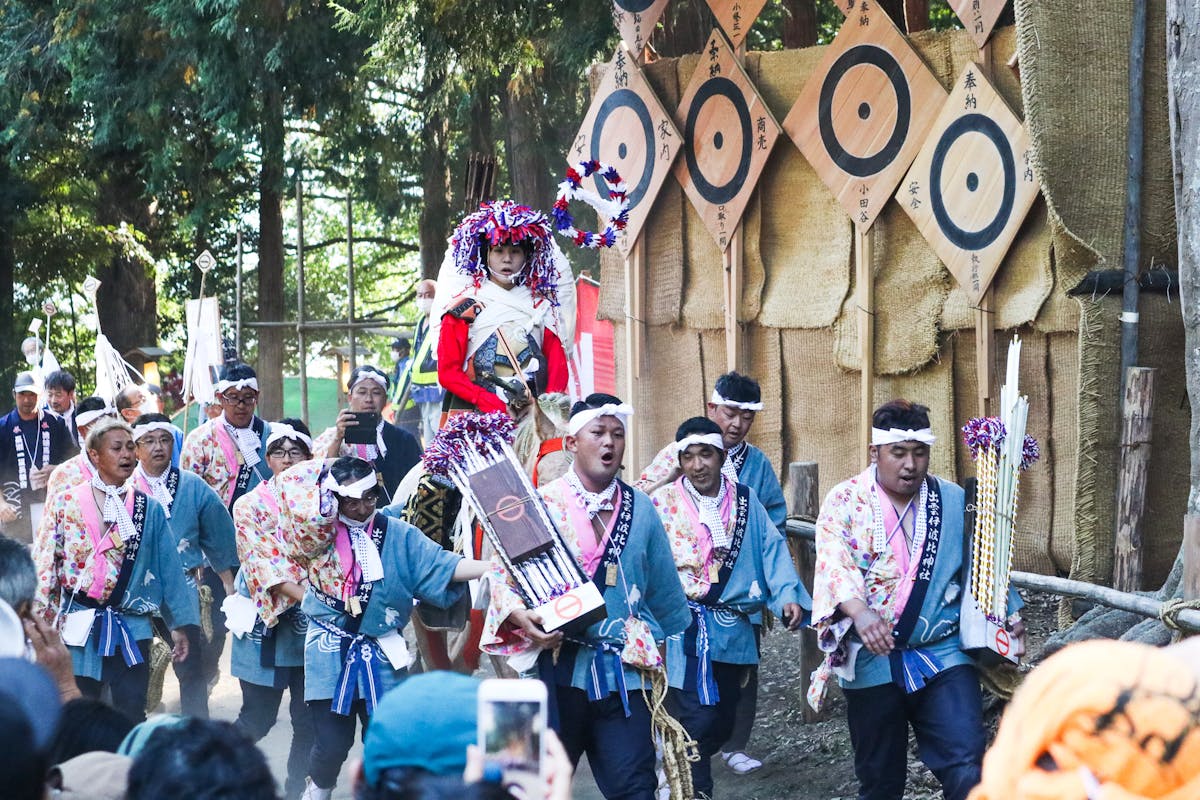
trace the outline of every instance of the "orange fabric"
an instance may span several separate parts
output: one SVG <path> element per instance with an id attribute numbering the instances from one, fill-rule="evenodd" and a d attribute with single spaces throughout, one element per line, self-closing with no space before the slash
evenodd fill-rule
<path id="1" fill-rule="evenodd" d="M 538 470 L 541 460 L 546 456 L 552 453 L 561 452 L 563 449 L 563 437 L 555 437 L 542 441 L 533 467 L 531 477 L 532 484 L 535 488 L 539 486 L 538 475 Z"/>
<path id="2" fill-rule="evenodd" d="M 1200 799 L 1200 688 L 1192 671 L 1182 661 L 1152 646 L 1105 640 L 1073 644 L 1037 667 L 1024 682 L 1005 713 L 995 741 L 984 760 L 982 781 L 968 800 L 1191 800 Z M 1090 795 L 1087 772 L 1096 779 Z"/>

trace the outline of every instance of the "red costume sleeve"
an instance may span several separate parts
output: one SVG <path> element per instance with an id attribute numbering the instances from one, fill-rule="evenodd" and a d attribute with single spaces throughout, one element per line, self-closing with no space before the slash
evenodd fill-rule
<path id="1" fill-rule="evenodd" d="M 473 405 L 483 412 L 505 411 L 506 407 L 503 401 L 495 394 L 484 389 L 471 381 L 463 367 L 467 354 L 469 323 L 463 319 L 447 314 L 442 319 L 438 345 L 438 380 L 442 387 L 457 397 Z M 558 357 L 562 357 L 560 344 Z"/>
<path id="2" fill-rule="evenodd" d="M 542 350 L 547 362 L 547 392 L 563 392 L 567 390 L 569 376 L 566 355 L 560 340 L 550 329 L 546 328 L 543 333 Z"/>

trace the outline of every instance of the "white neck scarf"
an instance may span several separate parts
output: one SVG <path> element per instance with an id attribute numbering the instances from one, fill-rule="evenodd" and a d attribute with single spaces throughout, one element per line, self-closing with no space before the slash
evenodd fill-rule
<path id="1" fill-rule="evenodd" d="M 374 463 L 379 459 L 386 458 L 387 450 L 383 437 L 384 423 L 382 419 L 377 426 L 376 431 L 376 445 L 365 444 L 355 445 L 350 446 L 355 450 L 356 455 L 364 460 Z"/>
<path id="2" fill-rule="evenodd" d="M 233 439 L 246 464 L 252 468 L 260 462 L 259 448 L 261 443 L 260 437 L 254 430 L 252 420 L 251 425 L 244 428 L 235 427 L 229 422 L 223 411 L 220 421 Z"/>
<path id="3" fill-rule="evenodd" d="M 739 456 L 746 447 L 746 442 L 743 441 L 736 446 L 728 450 L 726 454 L 726 458 L 722 466 L 722 474 L 732 483 L 739 483 L 739 478 L 735 461 L 735 456 Z"/>
<path id="4" fill-rule="evenodd" d="M 578 503 L 586 512 L 590 520 L 594 519 L 602 511 L 610 511 L 615 509 L 613 502 L 618 485 L 617 479 L 614 477 L 606 489 L 600 492 L 590 492 L 583 485 L 577 473 L 573 468 L 564 473 L 564 479 L 576 494 Z"/>
<path id="5" fill-rule="evenodd" d="M 339 513 L 339 520 L 347 528 L 355 560 L 361 571 L 363 582 L 371 582 L 384 578 L 384 573 L 381 558 L 379 552 L 370 536 L 367 532 L 367 528 L 375 516 L 374 514 L 366 520 L 362 521 L 353 520 Z"/>
<path id="6" fill-rule="evenodd" d="M 160 476 L 151 476 L 146 472 L 140 462 L 135 468 L 135 475 L 140 476 L 146 483 L 150 490 L 149 495 L 161 504 L 168 520 L 171 516 L 171 506 L 174 498 L 166 484 L 166 480 L 170 473 L 170 464 Z"/>
<path id="7" fill-rule="evenodd" d="M 700 520 L 709 530 L 714 549 L 728 549 L 730 541 L 721 513 L 721 507 L 727 494 L 726 481 L 722 477 L 717 497 L 710 497 L 700 494 L 695 488 L 689 479 L 685 476 L 682 480 L 684 488 L 695 504 L 697 508 Z"/>
<path id="8" fill-rule="evenodd" d="M 122 541 L 127 541 L 137 536 L 137 530 L 122 499 L 122 495 L 127 489 L 123 486 L 113 486 L 105 483 L 97 473 L 91 478 L 91 486 L 105 494 L 105 500 L 102 510 L 102 519 L 109 525 L 116 524 Z"/>

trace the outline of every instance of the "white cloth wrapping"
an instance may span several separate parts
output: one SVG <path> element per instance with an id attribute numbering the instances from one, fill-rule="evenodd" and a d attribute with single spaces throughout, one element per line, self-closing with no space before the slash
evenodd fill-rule
<path id="1" fill-rule="evenodd" d="M 697 507 L 700 520 L 709 530 L 714 549 L 728 549 L 730 541 L 721 513 L 721 508 L 727 493 L 727 483 L 723 478 L 720 482 L 720 486 L 716 497 L 708 497 L 699 493 L 689 479 L 685 476 L 682 480 L 685 489 Z"/>
<path id="2" fill-rule="evenodd" d="M 376 473 L 372 473 L 348 485 L 339 484 L 332 474 L 327 475 L 322 484 L 321 488 L 342 496 L 360 500 L 366 492 L 379 484 Z"/>
<path id="3" fill-rule="evenodd" d="M 219 380 L 214 386 L 214 393 L 221 394 L 230 389 L 243 389 L 248 388 L 257 392 L 259 388 L 256 378 L 248 378 L 237 381 Z"/>
<path id="4" fill-rule="evenodd" d="M 91 478 L 91 486 L 105 494 L 105 500 L 102 510 L 102 517 L 105 523 L 116 525 L 122 541 L 127 541 L 137 536 L 137 530 L 122 498 L 122 494 L 126 491 L 125 486 L 112 486 L 105 483 L 97 473 Z"/>
<path id="5" fill-rule="evenodd" d="M 597 408 L 590 408 L 580 411 L 569 418 L 566 428 L 568 435 L 575 436 L 585 426 L 597 418 L 604 416 L 616 416 L 625 427 L 628 423 L 628 419 L 635 413 L 633 407 L 625 403 L 617 404 L 608 403 Z"/>
<path id="6" fill-rule="evenodd" d="M 265 449 L 270 449 L 273 443 L 282 439 L 292 439 L 305 444 L 311 454 L 313 446 L 313 440 L 293 427 L 285 423 L 273 422 L 266 443 Z"/>
<path id="7" fill-rule="evenodd" d="M 368 369 L 360 370 L 353 383 L 348 387 L 348 391 L 352 391 L 357 385 L 365 380 L 371 381 L 382 387 L 386 391 L 388 387 L 388 380 L 386 376 L 379 372 Z"/>
<path id="8" fill-rule="evenodd" d="M 101 418 L 107 416 L 116 416 L 117 412 L 116 408 L 112 406 L 107 406 L 101 409 L 76 413 L 74 420 L 77 427 L 83 427 L 92 424 Z"/>
<path id="9" fill-rule="evenodd" d="M 726 458 L 722 466 L 722 473 L 731 483 L 735 484 L 740 483 L 736 465 L 736 459 L 747 446 L 744 441 L 727 451 Z"/>
<path id="10" fill-rule="evenodd" d="M 151 476 L 144 469 L 140 462 L 135 468 L 135 477 L 140 477 L 146 482 L 150 489 L 150 497 L 159 502 L 163 509 L 167 518 L 171 519 L 171 505 L 173 501 L 173 497 L 166 484 L 166 478 L 170 473 L 169 467 L 159 476 Z"/>
<path id="11" fill-rule="evenodd" d="M 606 489 L 600 492 L 590 492 L 583 485 L 577 473 L 572 467 L 564 473 L 563 477 L 576 494 L 578 503 L 585 511 L 590 519 L 594 519 L 601 511 L 609 511 L 614 510 L 614 498 L 618 484 L 615 476 Z"/>
<path id="12" fill-rule="evenodd" d="M 260 438 L 251 425 L 245 428 L 238 428 L 229 423 L 223 412 L 220 419 L 234 441 L 246 464 L 253 469 L 261 460 L 259 453 Z"/>
<path id="13" fill-rule="evenodd" d="M 156 421 L 134 426 L 133 427 L 132 439 L 136 442 L 146 435 L 157 430 L 162 430 L 170 432 L 173 437 L 177 428 L 171 422 Z"/>
<path id="14" fill-rule="evenodd" d="M 930 428 L 918 429 L 903 429 L 891 428 L 886 430 L 872 427 L 871 445 L 878 446 L 910 441 L 916 441 L 932 447 L 936 440 Z"/>
<path id="15" fill-rule="evenodd" d="M 339 515 L 340 522 L 345 525 L 348 531 L 352 548 L 356 562 L 360 568 L 363 582 L 370 582 L 382 579 L 384 575 L 383 565 L 379 552 L 366 529 L 375 515 L 373 513 L 367 520 L 361 521 L 353 520 L 343 515 Z"/>
<path id="16" fill-rule="evenodd" d="M 764 406 L 762 402 L 746 402 L 736 401 L 725 398 L 714 389 L 710 397 L 710 402 L 715 405 L 727 406 L 744 410 L 748 410 L 757 412 L 762 410 Z"/>
<path id="17" fill-rule="evenodd" d="M 725 448 L 723 438 L 720 433 L 709 433 L 707 434 L 692 434 L 676 442 L 676 452 L 681 455 L 689 447 L 693 445 L 700 444 L 709 445 L 724 452 Z"/>

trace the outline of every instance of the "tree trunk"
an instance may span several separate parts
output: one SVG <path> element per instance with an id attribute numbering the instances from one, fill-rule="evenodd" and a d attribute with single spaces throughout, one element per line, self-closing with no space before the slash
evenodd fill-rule
<path id="1" fill-rule="evenodd" d="M 116 351 L 123 355 L 138 347 L 157 344 L 157 317 L 155 275 L 152 264 L 145 263 L 134 253 L 122 249 L 115 254 L 107 267 L 101 270 L 97 276 L 102 282 L 96 296 L 97 310 L 100 327 Z M 100 224 L 116 227 L 124 224 L 144 234 L 148 232 L 151 222 L 145 197 L 145 188 L 138 175 L 142 164 L 131 153 L 119 152 L 104 156 L 104 174 L 97 191 L 99 202 L 97 217 Z M 143 366 L 142 359 L 126 356 L 131 365 L 139 369 Z"/>
<path id="2" fill-rule="evenodd" d="M 665 57 L 675 57 L 700 52 L 716 24 L 715 19 L 704 0 L 678 0 L 668 5 L 662 19 L 663 31 L 653 39 L 652 43 L 659 54 Z"/>
<path id="3" fill-rule="evenodd" d="M 789 49 L 808 47 L 815 45 L 818 39 L 818 25 L 816 0 L 784 0 L 783 4 L 786 14 L 783 25 L 782 36 L 783 47 Z"/>
<path id="4" fill-rule="evenodd" d="M 259 181 L 259 234 L 257 275 L 258 301 L 258 320 L 263 321 L 283 321 L 285 308 L 283 229 L 284 127 L 283 91 L 275 75 L 266 72 L 262 77 L 263 106 L 260 133 L 261 163 Z M 283 382 L 285 329 L 280 328 L 259 328 L 257 356 L 255 365 L 260 389 L 259 412 L 264 418 L 277 419 L 283 415 Z M 278 37 L 283 35 L 284 13 L 281 0 L 266 3 L 266 29 Z"/>
<path id="5" fill-rule="evenodd" d="M 435 105 L 427 110 L 422 139 L 425 144 L 422 157 L 422 204 L 419 226 L 419 241 L 422 278 L 436 279 L 444 256 L 451 225 L 451 192 L 449 168 L 447 157 L 449 126 L 444 103 L 440 100 L 443 77 L 430 78 L 425 91 L 427 97 L 432 97 Z"/>
<path id="6" fill-rule="evenodd" d="M 509 177 L 513 200 L 537 208 L 548 208 L 555 199 L 545 156 L 540 145 L 542 138 L 542 122 L 537 105 L 537 88 L 532 85 L 523 85 L 521 80 L 509 79 L 502 100 L 506 129 L 505 136 Z M 533 77 L 522 79 L 532 83 Z"/>
<path id="7" fill-rule="evenodd" d="M 908 33 L 914 33 L 928 29 L 930 24 L 929 11 L 929 0 L 904 0 L 905 26 Z"/>
<path id="8" fill-rule="evenodd" d="M 15 178 L 4 159 L 5 155 L 0 157 L 0 186 L 7 187 L 0 197 L 0 392 L 10 387 L 15 379 L 17 365 L 21 358 L 19 346 L 21 339 L 18 333 L 19 325 L 15 317 L 13 298 L 15 287 L 15 255 L 13 235 L 13 227 L 16 217 L 16 209 L 11 194 Z"/>

